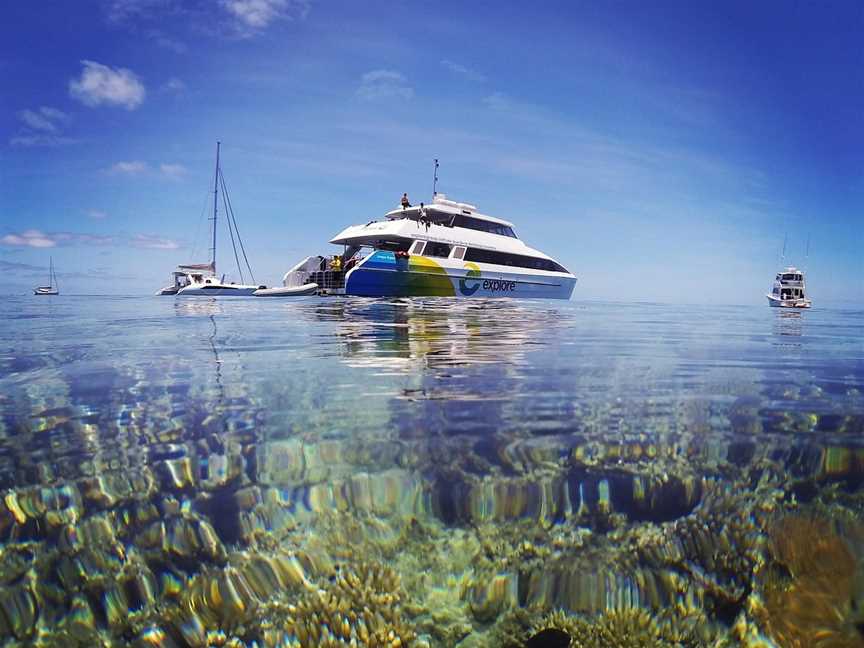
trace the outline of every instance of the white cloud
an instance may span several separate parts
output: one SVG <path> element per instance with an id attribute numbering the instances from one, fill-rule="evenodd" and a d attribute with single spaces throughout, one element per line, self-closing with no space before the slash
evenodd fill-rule
<path id="1" fill-rule="evenodd" d="M 242 35 L 249 36 L 261 31 L 277 20 L 288 20 L 306 17 L 309 7 L 307 0 L 221 0 L 221 5 L 235 22 L 235 26 Z"/>
<path id="2" fill-rule="evenodd" d="M 441 61 L 441 65 L 449 70 L 456 75 L 461 77 L 466 80 L 476 82 L 482 82 L 486 80 L 485 76 L 477 71 L 455 62 L 446 59 Z"/>
<path id="3" fill-rule="evenodd" d="M 108 218 L 108 214 L 101 210 L 91 209 L 86 212 L 87 217 L 93 220 L 103 220 Z"/>
<path id="4" fill-rule="evenodd" d="M 15 247 L 50 248 L 59 245 L 107 245 L 112 243 L 114 239 L 108 236 L 84 233 L 59 232 L 45 233 L 37 229 L 30 229 L 19 233 L 12 233 L 0 237 L 0 244 Z"/>
<path id="5" fill-rule="evenodd" d="M 143 173 L 149 169 L 149 165 L 145 162 L 141 161 L 121 161 L 114 164 L 108 171 L 113 174 L 134 175 Z"/>
<path id="6" fill-rule="evenodd" d="M 13 233 L 0 237 L 0 244 L 9 246 L 22 247 L 44 248 L 55 247 L 57 242 L 49 236 L 38 230 L 31 229 L 17 234 Z"/>
<path id="7" fill-rule="evenodd" d="M 160 170 L 163 175 L 172 179 L 181 179 L 187 172 L 187 168 L 180 164 L 170 164 L 164 163 L 160 165 Z"/>
<path id="8" fill-rule="evenodd" d="M 258 29 L 265 27 L 280 15 L 287 5 L 287 0 L 223 0 L 222 5 L 228 12 L 249 28 Z"/>
<path id="9" fill-rule="evenodd" d="M 415 93 L 402 74 L 391 70 L 380 69 L 368 72 L 362 75 L 360 85 L 356 92 L 357 96 L 362 99 L 371 101 L 389 98 L 411 99 Z"/>
<path id="10" fill-rule="evenodd" d="M 136 234 L 130 241 L 131 245 L 138 248 L 151 249 L 172 250 L 179 249 L 180 245 L 175 240 L 142 234 Z"/>
<path id="11" fill-rule="evenodd" d="M 114 68 L 92 61 L 82 60 L 83 69 L 80 78 L 69 80 L 69 91 L 71 96 L 88 106 L 93 107 L 104 104 L 122 106 L 129 110 L 137 108 L 143 101 L 146 95 L 145 87 L 138 78 L 131 70 L 124 68 Z"/>

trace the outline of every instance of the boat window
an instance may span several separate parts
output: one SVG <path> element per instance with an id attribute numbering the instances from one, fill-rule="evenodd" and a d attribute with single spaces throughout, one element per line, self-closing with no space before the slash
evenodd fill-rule
<path id="1" fill-rule="evenodd" d="M 554 272 L 568 272 L 561 265 L 549 259 L 547 259 L 474 248 L 468 248 L 464 257 L 465 261 L 470 261 L 507 266 L 521 267 Z"/>
<path id="2" fill-rule="evenodd" d="M 459 227 L 496 234 L 513 238 L 517 238 L 512 228 L 506 225 L 463 215 L 455 215 L 452 221 L 452 226 Z"/>
<path id="3" fill-rule="evenodd" d="M 466 248 L 461 246 L 457 246 L 453 248 L 452 258 L 456 259 L 461 260 L 463 259 L 465 254 Z"/>
<path id="4" fill-rule="evenodd" d="M 425 251 L 425 256 L 430 256 L 447 258 L 450 254 L 451 246 L 447 244 L 434 242 L 428 241 L 430 242 L 426 242 Z"/>
<path id="5" fill-rule="evenodd" d="M 410 254 L 423 255 L 426 242 L 418 240 L 414 242 L 410 250 Z"/>
<path id="6" fill-rule="evenodd" d="M 788 273 L 782 275 L 782 280 L 789 281 L 800 280 L 800 276 L 794 274 Z"/>

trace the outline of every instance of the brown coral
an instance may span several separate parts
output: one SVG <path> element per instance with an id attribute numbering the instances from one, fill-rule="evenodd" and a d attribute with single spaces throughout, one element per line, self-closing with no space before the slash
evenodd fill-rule
<path id="1" fill-rule="evenodd" d="M 764 609 L 760 615 L 762 624 L 768 632 L 780 645 L 790 648 L 851 648 L 864 646 L 864 636 L 854 618 L 853 600 L 857 560 L 844 538 L 839 535 L 828 519 L 804 515 L 788 515 L 777 521 L 769 531 L 769 549 L 773 561 L 766 566 L 764 582 Z"/>

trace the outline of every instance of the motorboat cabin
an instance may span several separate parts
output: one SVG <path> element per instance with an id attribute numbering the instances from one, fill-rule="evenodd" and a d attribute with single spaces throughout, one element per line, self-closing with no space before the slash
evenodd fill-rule
<path id="1" fill-rule="evenodd" d="M 570 298 L 577 278 L 553 258 L 525 244 L 516 234 L 512 223 L 480 212 L 475 205 L 453 201 L 438 193 L 430 205 L 403 206 L 386 213 L 384 220 L 348 227 L 331 239 L 331 243 L 344 246 L 344 254 L 334 257 L 335 265 L 310 276 L 307 280 L 317 282 L 325 292 L 363 296 L 420 296 Z"/>
<path id="2" fill-rule="evenodd" d="M 774 307 L 795 308 L 810 308 L 812 304 L 811 300 L 806 297 L 804 272 L 794 267 L 790 266 L 778 273 L 775 277 L 771 293 L 766 295 L 770 306 Z"/>

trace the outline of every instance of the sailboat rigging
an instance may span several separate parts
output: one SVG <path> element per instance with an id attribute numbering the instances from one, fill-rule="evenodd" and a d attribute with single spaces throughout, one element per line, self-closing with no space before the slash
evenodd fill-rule
<path id="1" fill-rule="evenodd" d="M 254 276 L 239 231 L 230 198 L 220 164 L 221 142 L 217 142 L 213 206 L 211 235 L 210 262 L 205 264 L 181 264 L 173 274 L 173 283 L 159 291 L 159 295 L 198 296 L 202 295 L 219 296 L 243 296 L 250 295 L 263 286 L 247 284 L 241 264 L 237 247 L 239 245 L 250 280 L 254 282 Z M 218 212 L 220 188 L 222 196 L 222 202 L 241 283 L 226 283 L 224 274 L 220 279 L 216 271 L 217 234 Z"/>

